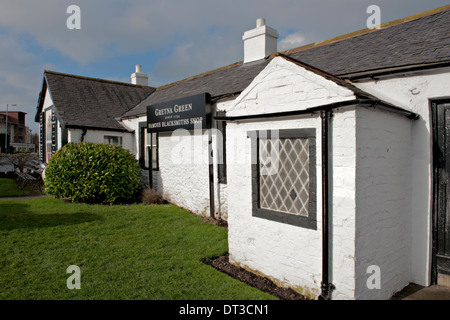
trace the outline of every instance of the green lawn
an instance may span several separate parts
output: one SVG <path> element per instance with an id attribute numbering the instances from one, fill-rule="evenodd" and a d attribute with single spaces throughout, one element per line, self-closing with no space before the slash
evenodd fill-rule
<path id="1" fill-rule="evenodd" d="M 17 185 L 12 179 L 0 178 L 0 197 L 24 196 L 25 194 Z"/>
<path id="2" fill-rule="evenodd" d="M 113 206 L 74 204 L 48 198 L 14 201 L 7 200 L 0 201 L 0 300 L 11 299 L 161 299 L 169 300 L 194 299 L 276 299 L 272 296 L 230 277 L 201 262 L 203 258 L 218 256 L 227 253 L 227 229 L 207 223 L 202 223 L 200 218 L 172 205 L 143 205 Z M 81 290 L 68 290 L 66 283 L 70 275 L 65 272 L 71 264 L 81 267 Z"/>

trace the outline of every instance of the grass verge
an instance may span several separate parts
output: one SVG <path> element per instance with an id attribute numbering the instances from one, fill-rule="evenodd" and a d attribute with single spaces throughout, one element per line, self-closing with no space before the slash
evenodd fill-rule
<path id="1" fill-rule="evenodd" d="M 124 299 L 179 300 L 232 300 L 275 299 L 275 297 L 224 274 L 200 261 L 205 258 L 223 255 L 227 252 L 227 229 L 207 223 L 203 223 L 200 218 L 172 205 L 142 205 L 112 206 L 77 204 L 46 198 L 16 201 L 6 200 L 0 202 L 0 299 L 99 299 L 120 300 Z M 81 290 L 68 290 L 66 283 L 71 274 L 65 272 L 70 265 L 78 265 L 81 270 Z"/>
<path id="2" fill-rule="evenodd" d="M 20 196 L 24 196 L 25 194 L 17 185 L 14 181 L 15 180 L 4 178 L 0 178 L 0 197 L 9 197 Z"/>

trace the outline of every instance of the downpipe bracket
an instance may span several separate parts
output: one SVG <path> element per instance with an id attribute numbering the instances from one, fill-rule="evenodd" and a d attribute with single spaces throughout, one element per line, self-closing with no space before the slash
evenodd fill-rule
<path id="1" fill-rule="evenodd" d="M 325 283 L 321 282 L 321 293 L 318 298 L 318 300 L 331 300 L 331 292 L 337 288 L 331 283 Z"/>

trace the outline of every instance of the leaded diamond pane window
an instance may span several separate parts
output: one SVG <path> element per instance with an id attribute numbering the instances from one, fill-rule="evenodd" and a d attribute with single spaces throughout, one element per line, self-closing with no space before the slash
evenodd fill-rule
<path id="1" fill-rule="evenodd" d="M 268 133 L 263 131 L 251 132 L 248 136 L 253 138 L 253 146 L 255 150 L 253 168 L 253 215 L 259 217 L 314 229 L 316 228 L 316 197 L 315 164 L 315 129 L 297 129 L 295 130 L 284 130 Z"/>
<path id="2" fill-rule="evenodd" d="M 276 152 L 278 159 L 278 169 L 276 173 L 269 175 L 260 175 L 260 208 L 282 212 L 297 215 L 308 216 L 309 190 L 309 138 L 280 138 L 277 149 L 272 139 L 263 139 L 259 140 L 259 144 L 260 156 L 272 152 Z M 266 169 L 267 164 L 260 160 L 260 173 Z"/>

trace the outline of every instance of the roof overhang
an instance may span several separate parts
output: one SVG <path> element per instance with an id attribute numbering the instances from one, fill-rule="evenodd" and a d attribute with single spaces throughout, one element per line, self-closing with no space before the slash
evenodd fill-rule
<path id="1" fill-rule="evenodd" d="M 422 71 L 433 70 L 441 68 L 446 68 L 450 67 L 450 60 L 447 61 L 430 63 L 417 64 L 413 65 L 405 65 L 403 66 L 378 69 L 363 71 L 355 73 L 342 74 L 338 76 L 343 79 L 347 79 L 351 81 L 356 81 L 364 79 L 370 79 L 372 80 L 376 78 L 388 76 L 393 76 L 406 73 Z"/>
<path id="2" fill-rule="evenodd" d="M 263 114 L 257 114 L 238 116 L 215 116 L 214 119 L 220 121 L 237 121 L 257 119 L 267 119 L 278 118 L 302 115 L 316 113 L 322 110 L 330 110 L 352 105 L 381 109 L 401 115 L 413 120 L 417 120 L 420 116 L 417 114 L 395 106 L 382 100 L 363 98 L 356 98 L 356 99 L 339 102 L 301 110 Z"/>
<path id="3" fill-rule="evenodd" d="M 92 130 L 104 131 L 115 132 L 121 132 L 125 133 L 125 132 L 129 133 L 134 132 L 125 128 L 121 129 L 122 128 L 106 128 L 90 126 L 74 125 L 66 125 L 65 128 L 69 129 L 73 129 Z"/>

